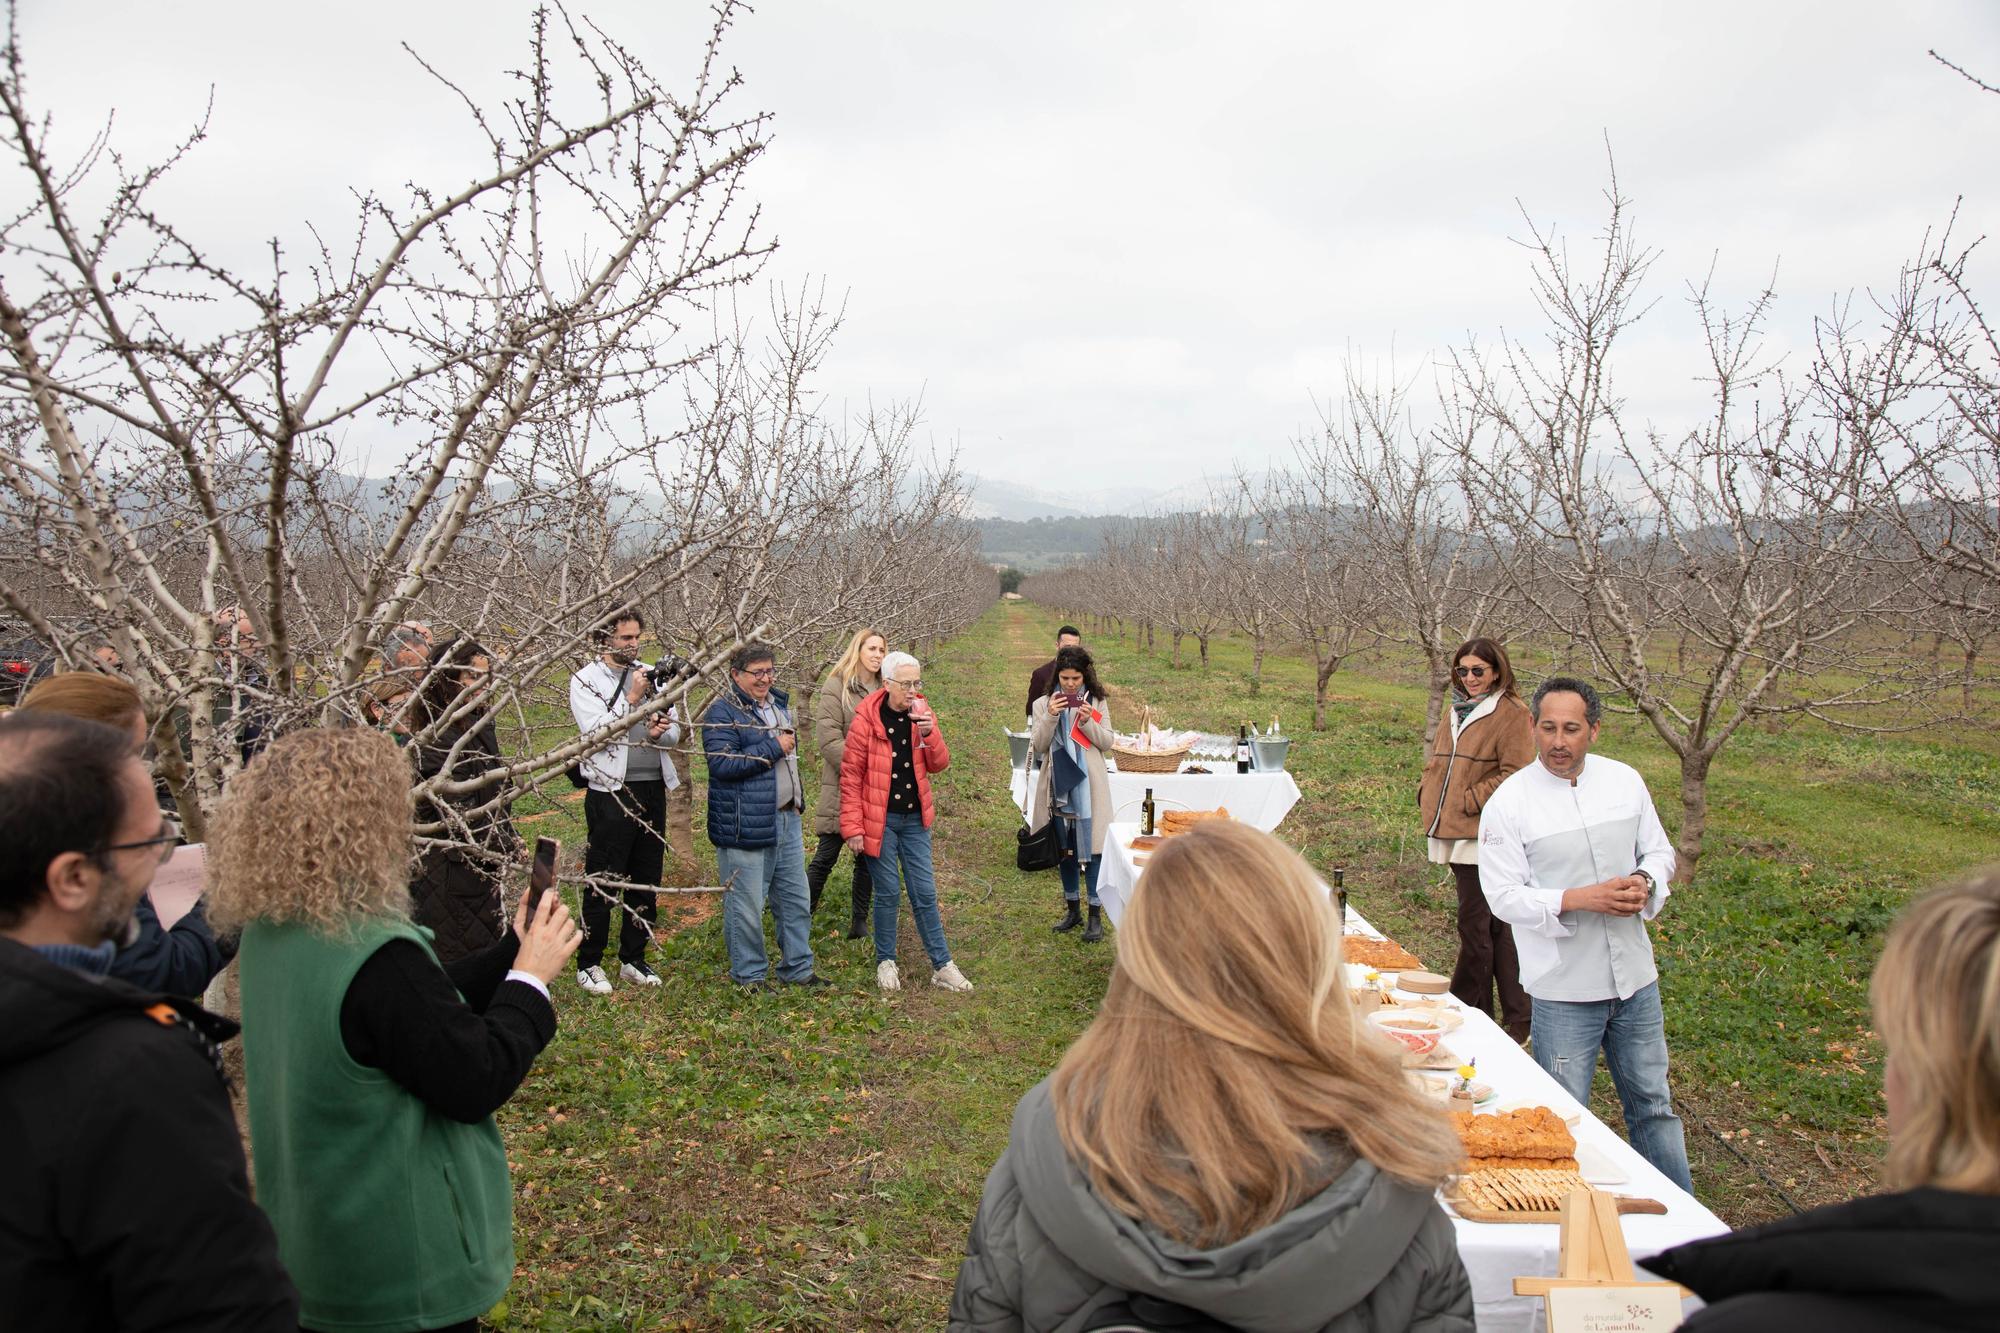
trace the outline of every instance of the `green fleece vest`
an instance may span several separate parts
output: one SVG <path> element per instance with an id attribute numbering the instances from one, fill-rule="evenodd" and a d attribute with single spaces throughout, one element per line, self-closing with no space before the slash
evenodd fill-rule
<path id="1" fill-rule="evenodd" d="M 350 981 L 365 960 L 390 939 L 414 939 L 431 955 L 430 933 L 405 920 L 367 920 L 331 938 L 298 925 L 253 924 L 244 931 L 239 959 L 247 1086 L 258 1200 L 275 1225 L 281 1258 L 302 1295 L 301 1323 L 316 1330 L 384 1333 L 437 1328 L 482 1315 L 503 1297 L 512 1278 L 511 1191 L 505 1151 L 492 1118 L 471 1125 L 442 1117 L 383 1072 L 354 1062 L 341 1042 L 339 1012 Z"/>

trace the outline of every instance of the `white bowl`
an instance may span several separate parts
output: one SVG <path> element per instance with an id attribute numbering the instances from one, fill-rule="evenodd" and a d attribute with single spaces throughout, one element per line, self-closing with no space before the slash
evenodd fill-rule
<path id="1" fill-rule="evenodd" d="M 1414 1054 L 1427 1055 L 1435 1050 L 1443 1034 L 1443 1026 L 1430 1016 L 1396 1007 L 1389 1007 L 1370 1012 L 1367 1022 Z"/>

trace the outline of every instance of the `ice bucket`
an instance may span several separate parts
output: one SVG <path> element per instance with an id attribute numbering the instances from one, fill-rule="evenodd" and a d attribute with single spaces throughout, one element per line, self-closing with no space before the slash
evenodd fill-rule
<path id="1" fill-rule="evenodd" d="M 1254 771 L 1280 771 L 1285 768 L 1287 753 L 1292 742 L 1288 739 L 1275 739 L 1253 738 L 1251 744 Z"/>

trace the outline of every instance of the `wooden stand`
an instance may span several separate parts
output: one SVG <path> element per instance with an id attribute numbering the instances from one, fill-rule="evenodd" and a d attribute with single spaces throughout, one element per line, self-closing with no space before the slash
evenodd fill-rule
<path id="1" fill-rule="evenodd" d="M 1679 1295 L 1688 1293 L 1672 1282 L 1639 1282 L 1622 1231 L 1614 1197 L 1592 1189 L 1572 1190 L 1562 1204 L 1559 1276 L 1516 1278 L 1514 1284 L 1515 1294 L 1547 1298 L 1551 1289 L 1572 1287 L 1667 1288 Z"/>

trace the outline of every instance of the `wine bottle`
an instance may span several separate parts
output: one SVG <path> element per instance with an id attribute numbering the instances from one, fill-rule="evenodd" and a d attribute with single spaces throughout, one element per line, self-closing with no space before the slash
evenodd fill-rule
<path id="1" fill-rule="evenodd" d="M 1240 724 L 1236 755 L 1236 771 L 1240 774 L 1248 774 L 1251 769 L 1251 750 L 1248 738 L 1248 724 Z"/>
<path id="2" fill-rule="evenodd" d="M 1147 787 L 1141 807 L 1141 834 L 1151 836 L 1155 831 L 1155 805 L 1153 789 Z"/>
<path id="3" fill-rule="evenodd" d="M 1347 892 L 1344 886 L 1344 867 L 1336 866 L 1334 872 L 1333 893 L 1341 932 L 1344 936 L 1346 932 L 1347 904 Z"/>

